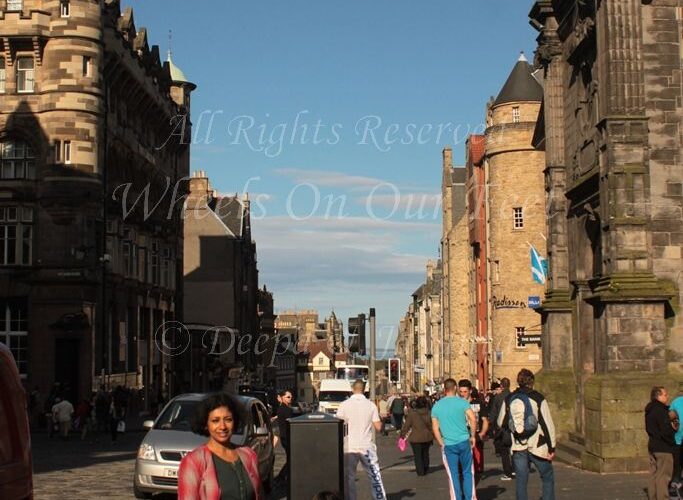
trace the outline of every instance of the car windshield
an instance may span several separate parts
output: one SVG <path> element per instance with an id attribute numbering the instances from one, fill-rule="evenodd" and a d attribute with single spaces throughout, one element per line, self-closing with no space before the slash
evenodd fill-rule
<path id="1" fill-rule="evenodd" d="M 178 400 L 169 404 L 158 418 L 154 427 L 154 429 L 184 431 L 191 431 L 192 422 L 194 417 L 195 411 L 200 401 L 188 401 Z M 243 434 L 244 422 L 239 429 L 236 429 L 233 434 Z"/>
<path id="2" fill-rule="evenodd" d="M 342 402 L 349 398 L 351 394 L 347 392 L 339 391 L 325 391 L 320 393 L 319 398 L 319 402 Z"/>

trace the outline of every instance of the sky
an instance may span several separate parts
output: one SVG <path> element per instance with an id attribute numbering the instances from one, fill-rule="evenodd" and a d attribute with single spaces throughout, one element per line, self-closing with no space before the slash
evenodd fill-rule
<path id="1" fill-rule="evenodd" d="M 172 30 L 172 59 L 198 88 L 192 95 L 193 143 L 191 153 L 192 170 L 204 170 L 219 194 L 249 193 L 252 210 L 252 231 L 257 246 L 260 283 L 273 292 L 276 310 L 317 308 L 322 319 L 333 310 L 343 320 L 376 307 L 379 349 L 393 349 L 400 318 L 405 314 L 412 294 L 425 280 L 427 260 L 438 258 L 441 229 L 440 193 L 442 148 L 452 146 L 455 165 L 464 164 L 464 143 L 469 133 L 482 133 L 487 100 L 499 92 L 522 50 L 532 61 L 536 34 L 526 20 L 532 0 L 438 0 L 308 1 L 122 0 L 122 6 L 133 6 L 136 28 L 147 27 L 150 42 L 167 51 Z"/>

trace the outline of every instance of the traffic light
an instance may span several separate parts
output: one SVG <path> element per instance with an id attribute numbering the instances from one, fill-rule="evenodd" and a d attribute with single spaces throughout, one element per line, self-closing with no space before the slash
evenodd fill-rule
<path id="1" fill-rule="evenodd" d="M 389 381 L 392 383 L 400 383 L 400 358 L 391 358 L 389 361 Z"/>
<path id="2" fill-rule="evenodd" d="M 352 352 L 357 352 L 361 355 L 366 355 L 365 326 L 365 314 L 360 314 L 357 316 L 348 318 L 349 346 L 349 350 Z"/>

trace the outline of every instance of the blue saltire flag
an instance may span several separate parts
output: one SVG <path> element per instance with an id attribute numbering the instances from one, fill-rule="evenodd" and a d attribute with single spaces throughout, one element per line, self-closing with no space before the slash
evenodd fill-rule
<path id="1" fill-rule="evenodd" d="M 542 284 L 546 284 L 547 268 L 547 260 L 541 257 L 535 248 L 530 244 L 530 252 L 531 268 L 533 280 L 537 283 Z"/>

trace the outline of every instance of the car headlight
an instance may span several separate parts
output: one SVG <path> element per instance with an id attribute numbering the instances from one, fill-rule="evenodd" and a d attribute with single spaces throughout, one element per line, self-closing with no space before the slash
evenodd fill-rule
<path id="1" fill-rule="evenodd" d="M 154 447 L 151 445 L 144 443 L 140 445 L 138 452 L 138 459 L 149 460 L 156 460 L 155 454 Z"/>

